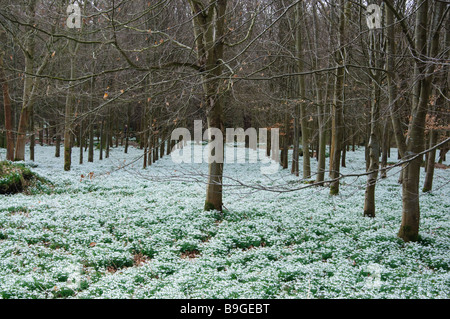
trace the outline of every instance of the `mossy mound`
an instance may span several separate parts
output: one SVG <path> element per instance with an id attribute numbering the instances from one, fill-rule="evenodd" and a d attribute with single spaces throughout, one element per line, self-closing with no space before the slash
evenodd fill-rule
<path id="1" fill-rule="evenodd" d="M 34 190 L 42 188 L 42 186 L 47 185 L 51 185 L 50 181 L 49 181 L 33 172 L 27 167 L 23 164 L 19 163 L 14 163 L 7 161 L 0 161 L 0 194 L 14 194 L 23 192 L 24 193 L 34 193 L 33 189 Z"/>

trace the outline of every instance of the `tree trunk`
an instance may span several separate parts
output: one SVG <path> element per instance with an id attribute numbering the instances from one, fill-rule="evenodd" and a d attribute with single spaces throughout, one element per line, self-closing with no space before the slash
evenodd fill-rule
<path id="1" fill-rule="evenodd" d="M 427 168 L 423 189 L 422 191 L 424 192 L 428 192 L 432 190 L 432 185 L 433 181 L 435 164 L 436 156 L 436 149 L 434 149 L 427 154 L 429 154 L 428 159 L 426 164 Z M 438 131 L 432 129 L 429 133 L 430 137 L 430 141 L 429 146 L 431 148 L 435 146 L 438 140 Z"/>
<path id="2" fill-rule="evenodd" d="M 60 151 L 61 139 L 61 135 L 60 130 L 62 129 L 58 126 L 60 125 L 55 125 L 56 134 L 55 143 L 55 157 L 59 158 L 60 156 Z"/>
<path id="3" fill-rule="evenodd" d="M 107 110 L 106 125 L 105 129 L 106 133 L 105 139 L 106 145 L 105 154 L 105 158 L 109 158 L 110 153 L 111 139 L 111 115 L 109 106 L 108 105 Z"/>
<path id="4" fill-rule="evenodd" d="M 325 127 L 326 129 L 325 112 L 325 106 L 320 104 L 323 100 L 319 99 L 317 108 L 319 115 L 318 122 L 319 120 L 319 135 L 318 158 L 318 166 L 316 179 L 316 183 L 320 183 L 322 186 L 325 176 L 326 152 L 326 132 Z"/>
<path id="5" fill-rule="evenodd" d="M 101 120 L 100 133 L 100 145 L 99 160 L 101 160 L 103 159 L 103 155 L 104 137 L 104 119 Z"/>
<path id="6" fill-rule="evenodd" d="M 284 117 L 284 121 L 285 133 L 282 140 L 282 145 L 283 145 L 281 153 L 281 162 L 283 170 L 288 168 L 288 161 L 289 141 L 290 130 L 289 126 L 290 126 L 288 113 L 286 110 Z"/>
<path id="7" fill-rule="evenodd" d="M 24 51 L 25 63 L 24 77 L 23 98 L 22 105 L 17 132 L 16 144 L 14 158 L 17 161 L 21 161 L 25 160 L 25 153 L 26 135 L 28 130 L 30 109 L 33 101 L 32 97 L 34 78 L 32 74 L 34 74 L 35 37 L 34 33 L 30 33 L 26 39 Z M 30 1 L 27 10 L 32 17 L 30 24 L 33 24 L 35 20 L 35 10 L 38 1 Z"/>
<path id="8" fill-rule="evenodd" d="M 95 121 L 93 121 L 89 126 L 89 138 L 88 157 L 88 162 L 93 162 L 94 160 L 94 125 Z"/>
<path id="9" fill-rule="evenodd" d="M 299 113 L 301 128 L 302 141 L 303 157 L 303 179 L 308 179 L 311 175 L 310 157 L 309 148 L 309 137 L 308 120 L 306 112 L 305 76 L 301 75 L 298 80 L 299 88 L 299 98 L 300 98 Z M 302 34 L 305 30 L 298 27 L 296 34 L 296 40 L 295 44 L 297 53 L 297 68 L 299 73 L 304 72 L 303 59 L 303 39 Z M 300 2 L 297 4 L 296 17 L 297 22 L 296 25 L 303 25 L 301 21 L 303 14 L 303 4 L 304 3 Z M 298 125 L 298 119 L 297 122 Z"/>
<path id="10" fill-rule="evenodd" d="M 72 145 L 71 141 L 72 137 L 71 135 L 72 119 L 72 99 L 71 92 L 69 92 L 67 97 L 66 99 L 65 114 L 65 118 L 64 141 L 64 170 L 66 171 L 70 171 L 71 167 L 71 163 Z"/>
<path id="11" fill-rule="evenodd" d="M 68 92 L 66 97 L 65 114 L 64 139 L 64 171 L 70 171 L 71 167 L 72 144 L 71 141 L 72 137 L 73 117 L 73 100 L 74 102 L 72 82 L 69 87 Z M 72 79 L 74 76 L 75 65 L 74 64 L 74 56 L 71 56 L 70 61 L 70 78 Z"/>
<path id="12" fill-rule="evenodd" d="M 300 132 L 299 123 L 299 117 L 300 115 L 299 108 L 296 104 L 295 109 L 295 115 L 293 119 L 293 143 L 292 160 L 291 173 L 295 175 L 295 176 L 299 176 L 299 153 L 300 135 L 299 130 Z"/>
<path id="13" fill-rule="evenodd" d="M 386 48 L 386 65 L 388 88 L 389 108 L 394 137 L 396 142 L 398 153 L 398 159 L 400 159 L 404 156 L 406 149 L 406 143 L 400 116 L 399 107 L 397 100 L 397 77 L 395 56 L 396 52 L 395 35 L 394 13 L 386 4 L 385 9 L 387 29 L 386 36 L 387 43 Z M 399 183 L 402 183 L 403 170 L 399 177 Z"/>
<path id="14" fill-rule="evenodd" d="M 243 128 L 245 132 L 247 129 L 252 127 L 252 118 L 248 111 L 244 110 L 243 119 Z M 245 136 L 245 148 L 249 148 L 250 143 L 249 142 L 250 138 L 247 136 Z"/>
<path id="15" fill-rule="evenodd" d="M 3 48 L 1 48 L 0 57 L 0 83 L 2 87 L 3 96 L 4 114 L 5 121 L 6 139 L 6 149 L 7 147 L 6 159 L 10 161 L 14 161 L 14 142 L 13 123 L 12 118 L 11 99 L 10 99 L 8 82 L 6 76 L 3 65 L 3 59 L 4 53 Z M 6 38 L 6 33 L 0 30 L 0 36 Z M 2 42 L 6 43 L 6 41 L 2 39 Z"/>
<path id="16" fill-rule="evenodd" d="M 427 62 L 425 57 L 434 58 L 438 50 L 439 34 L 437 27 L 443 13 L 444 5 L 439 2 L 434 3 L 435 9 L 431 24 L 430 31 L 427 37 L 427 31 L 428 9 L 429 2 L 425 1 L 420 3 L 416 15 L 415 45 L 414 52 L 416 57 L 415 62 L 416 74 L 420 75 L 420 78 L 414 78 L 418 83 L 419 89 L 415 91 L 420 93 L 413 103 L 412 118 L 408 131 L 407 146 L 405 156 L 411 159 L 404 169 L 402 188 L 402 201 L 403 205 L 402 214 L 402 221 L 398 235 L 401 238 L 405 241 L 417 241 L 419 234 L 419 223 L 420 217 L 419 194 L 420 166 L 422 161 L 422 157 L 416 155 L 423 151 L 425 122 L 431 89 L 434 67 L 434 63 L 430 62 L 427 69 Z M 426 50 L 429 43 L 429 51 Z"/>
<path id="17" fill-rule="evenodd" d="M 222 210 L 222 187 L 223 165 L 223 157 L 221 161 L 213 161 L 209 163 L 208 174 L 208 180 L 205 204 L 205 210 L 215 209 L 221 212 Z M 211 104 L 210 107 L 211 111 L 208 115 L 208 128 L 217 128 L 224 133 L 223 114 L 223 96 L 217 96 L 214 98 L 210 97 Z M 223 153 L 223 140 L 222 143 L 222 150 L 215 149 L 212 153 L 212 143 L 209 141 L 210 146 L 209 151 L 210 156 L 215 156 L 219 150 Z"/>
<path id="18" fill-rule="evenodd" d="M 27 54 L 25 54 L 25 78 L 24 82 L 23 95 L 22 109 L 20 114 L 18 127 L 17 131 L 17 135 L 15 152 L 14 159 L 17 161 L 21 161 L 25 160 L 25 153 L 26 135 L 28 130 L 29 118 L 30 109 L 32 100 L 31 96 L 33 87 L 33 78 L 30 74 L 34 73 L 33 67 L 34 47 L 34 42 L 30 42 L 28 46 Z"/>
<path id="19" fill-rule="evenodd" d="M 35 160 L 35 146 L 36 142 L 34 118 L 34 109 L 33 105 L 30 105 L 29 110 L 29 121 L 30 119 L 29 127 L 30 131 L 31 129 L 30 140 L 30 160 L 33 161 Z"/>
<path id="20" fill-rule="evenodd" d="M 83 125 L 83 121 L 80 121 L 80 125 L 79 130 L 80 128 L 79 137 L 79 164 L 83 164 L 83 156 L 84 138 L 83 129 L 84 129 Z"/>
<path id="21" fill-rule="evenodd" d="M 151 117 L 149 120 L 150 106 L 150 101 L 148 100 L 144 104 L 143 114 L 142 125 L 142 146 L 144 151 L 143 158 L 143 168 L 145 169 L 148 165 L 148 160 L 149 154 L 151 154 L 150 140 L 149 133 L 149 128 L 151 125 Z M 149 86 L 148 79 L 147 81 L 147 86 Z"/>
<path id="22" fill-rule="evenodd" d="M 368 145 L 369 147 L 369 161 L 367 181 L 365 193 L 364 212 L 364 216 L 369 217 L 375 217 L 375 191 L 379 167 L 380 146 L 379 139 L 379 129 L 378 125 L 380 113 L 380 76 L 379 71 L 374 71 L 378 74 L 374 75 L 373 84 L 371 104 L 372 104 L 371 111 L 371 122 L 370 137 Z"/>
<path id="23" fill-rule="evenodd" d="M 341 167 L 346 167 L 346 156 L 348 144 L 347 144 L 344 139 L 343 145 L 342 143 L 342 148 L 341 163 Z"/>
<path id="24" fill-rule="evenodd" d="M 337 195 L 339 192 L 340 163 L 340 159 L 342 138 L 343 116 L 344 80 L 345 72 L 344 64 L 345 62 L 345 52 L 341 47 L 337 53 L 337 64 L 336 77 L 334 91 L 334 96 L 332 108 L 332 150 L 330 154 L 331 169 L 330 172 L 331 181 L 330 186 L 330 195 Z M 345 39 L 345 28 L 346 24 L 345 1 L 341 0 L 340 5 L 341 9 L 339 21 L 339 46 L 343 46 Z M 351 2 L 347 2 L 348 5 Z"/>
<path id="25" fill-rule="evenodd" d="M 25 41 L 24 51 L 25 61 L 24 79 L 23 98 L 22 105 L 17 132 L 16 144 L 14 158 L 16 160 L 24 160 L 26 139 L 27 132 L 29 128 L 29 122 L 33 114 L 33 107 L 37 93 L 39 80 L 39 76 L 45 68 L 50 57 L 50 54 L 45 55 L 40 66 L 34 71 L 35 45 L 35 36 L 34 31 L 31 30 Z M 34 23 L 36 13 L 35 11 L 38 1 L 30 1 L 28 9 L 29 13 L 33 16 L 30 25 Z M 31 154 L 34 158 L 34 145 L 35 141 L 34 140 L 30 143 L 32 150 Z"/>
<path id="26" fill-rule="evenodd" d="M 161 133 L 161 138 L 162 136 L 161 140 L 160 149 L 159 158 L 163 158 L 164 157 L 165 149 L 165 145 L 164 134 L 166 133 L 162 132 Z"/>
<path id="27" fill-rule="evenodd" d="M 115 130 L 114 134 L 115 140 L 115 148 L 118 148 L 119 144 L 120 137 L 119 136 L 120 132 L 119 125 L 119 121 L 117 116 L 114 116 L 115 120 Z"/>
<path id="28" fill-rule="evenodd" d="M 196 49 L 199 67 L 203 70 L 202 75 L 202 81 L 203 91 L 207 108 L 207 113 L 208 129 L 215 128 L 220 130 L 223 138 L 224 129 L 223 108 L 224 100 L 223 96 L 224 90 L 222 86 L 223 81 L 217 78 L 222 75 L 223 63 L 225 24 L 225 17 L 227 2 L 226 0 L 218 0 L 204 7 L 200 1 L 190 0 L 189 2 L 193 15 L 193 27 L 196 44 Z M 212 152 L 213 143 L 209 143 L 209 160 L 207 188 L 204 210 L 214 210 L 222 211 L 222 188 L 223 166 L 223 140 L 219 143 L 222 149 Z M 212 156 L 216 157 L 218 151 L 222 151 L 222 156 L 221 160 L 211 160 Z"/>
<path id="29" fill-rule="evenodd" d="M 323 84 L 319 77 L 321 76 L 315 73 L 314 75 L 316 90 L 316 95 L 318 126 L 318 135 L 319 133 L 318 142 L 317 156 L 318 163 L 316 179 L 316 183 L 322 186 L 324 181 L 325 175 L 326 156 L 327 130 L 327 122 L 326 103 L 323 98 L 325 95 L 325 101 L 329 100 L 328 99 L 329 85 L 328 75 L 325 86 L 326 90 L 325 94 L 323 94 L 322 89 Z M 318 46 L 317 40 L 318 24 L 317 10 L 315 7 L 313 11 L 314 27 L 313 29 L 314 33 L 314 48 L 310 48 L 313 50 L 317 50 Z M 318 64 L 317 60 L 313 60 L 312 64 L 316 70 Z"/>
<path id="30" fill-rule="evenodd" d="M 49 124 L 46 128 L 46 135 L 47 145 L 52 145 L 52 137 L 49 135 L 51 134 L 50 131 L 50 122 Z"/>
<path id="31" fill-rule="evenodd" d="M 380 177 L 382 178 L 386 178 L 387 176 L 387 162 L 389 150 L 389 126 L 387 120 L 384 124 L 383 132 L 382 145 L 382 153 L 381 164 Z"/>
<path id="32" fill-rule="evenodd" d="M 44 125 L 42 122 L 42 125 L 39 130 L 38 137 L 40 146 L 43 146 L 44 144 Z"/>
<path id="33" fill-rule="evenodd" d="M 366 172 L 370 171 L 369 170 L 370 162 L 370 150 L 369 143 L 370 139 L 371 123 L 371 113 L 370 109 L 371 107 L 369 105 L 369 111 L 367 116 L 366 117 L 366 121 L 365 140 L 365 146 L 364 144 L 365 150 L 365 154 Z"/>

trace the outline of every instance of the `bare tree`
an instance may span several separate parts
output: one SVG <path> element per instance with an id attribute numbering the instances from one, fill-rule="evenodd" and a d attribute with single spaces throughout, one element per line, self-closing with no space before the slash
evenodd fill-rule
<path id="1" fill-rule="evenodd" d="M 14 161 L 14 140 L 13 125 L 12 116 L 11 101 L 10 97 L 8 81 L 5 73 L 3 60 L 5 53 L 3 46 L 6 42 L 6 32 L 0 29 L 0 42 L 2 42 L 2 47 L 0 47 L 0 83 L 2 87 L 3 98 L 4 112 L 7 148 L 6 159 L 10 161 Z"/>
<path id="2" fill-rule="evenodd" d="M 426 115 L 428 111 L 430 93 L 435 65 L 431 60 L 437 56 L 439 46 L 440 30 L 442 26 L 442 20 L 445 10 L 445 3 L 439 2 L 434 3 L 434 10 L 429 23 L 429 15 L 430 3 L 427 1 L 416 1 L 417 7 L 415 33 L 415 41 L 413 50 L 415 65 L 416 84 L 414 93 L 419 95 L 414 96 L 413 101 L 412 117 L 408 131 L 405 156 L 408 158 L 420 153 L 424 148 L 424 136 Z M 402 200 L 403 204 L 402 217 L 402 221 L 398 235 L 401 238 L 406 241 L 418 241 L 420 215 L 419 196 L 419 186 L 420 168 L 422 160 L 419 156 L 404 166 L 402 189 Z"/>
<path id="3" fill-rule="evenodd" d="M 333 181 L 330 185 L 330 194 L 335 195 L 339 194 L 339 181 L 338 179 L 340 171 L 340 160 L 342 144 L 342 140 L 343 118 L 344 96 L 343 92 L 344 88 L 345 65 L 345 52 L 344 48 L 347 13 L 346 11 L 350 9 L 350 3 L 343 0 L 341 0 L 339 6 L 339 13 L 338 44 L 339 48 L 336 52 L 336 63 L 337 67 L 336 72 L 336 77 L 334 89 L 334 95 L 332 109 L 332 142 L 330 154 L 330 176 Z"/>

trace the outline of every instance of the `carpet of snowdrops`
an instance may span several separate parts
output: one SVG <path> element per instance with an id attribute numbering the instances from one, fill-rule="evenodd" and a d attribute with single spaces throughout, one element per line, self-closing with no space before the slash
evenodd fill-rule
<path id="1" fill-rule="evenodd" d="M 397 184 L 399 168 L 389 170 L 388 178 L 378 181 L 376 192 L 377 214 L 375 218 L 363 218 L 364 187 L 366 178 L 347 177 L 341 181 L 341 193 L 331 197 L 327 187 L 313 187 L 282 169 L 272 174 L 262 174 L 260 168 L 268 163 L 225 163 L 224 213 L 203 211 L 205 192 L 204 176 L 207 172 L 207 164 L 175 164 L 170 155 L 142 170 L 142 150 L 131 147 L 127 155 L 122 147 L 112 148 L 109 158 L 99 161 L 97 149 L 94 163 L 86 163 L 79 165 L 79 148 L 73 148 L 73 163 L 71 172 L 63 172 L 63 158 L 55 158 L 53 146 L 36 146 L 36 162 L 25 161 L 33 171 L 50 180 L 54 186 L 41 186 L 30 194 L 0 195 L 0 298 L 450 298 L 450 292 L 450 184 L 450 169 L 436 169 L 433 192 L 421 195 L 421 222 L 420 241 L 406 244 L 396 237 L 401 221 L 401 187 Z M 348 153 L 345 173 L 362 173 L 365 168 L 363 147 Z M 389 162 L 396 162 L 397 156 L 394 148 Z M 0 148 L 0 161 L 5 159 L 5 150 Z M 258 188 L 269 188 L 278 192 L 263 191 Z M 284 190 L 301 187 L 305 189 L 294 191 Z M 312 170 L 317 166 L 313 159 Z"/>

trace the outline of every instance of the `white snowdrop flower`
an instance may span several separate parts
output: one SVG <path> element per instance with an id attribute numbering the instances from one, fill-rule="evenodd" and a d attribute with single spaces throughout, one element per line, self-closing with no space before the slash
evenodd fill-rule
<path id="1" fill-rule="evenodd" d="M 375 263 L 371 263 L 373 264 L 369 264 L 366 268 L 366 270 L 370 275 L 366 278 L 365 283 L 365 287 L 369 289 L 376 289 L 381 287 L 381 276 L 382 266 L 378 264 Z"/>
<path id="2" fill-rule="evenodd" d="M 75 290 L 80 288 L 82 273 L 82 269 L 81 265 L 70 264 L 66 269 L 69 275 L 68 276 L 67 283 L 67 287 L 73 290 Z"/>

